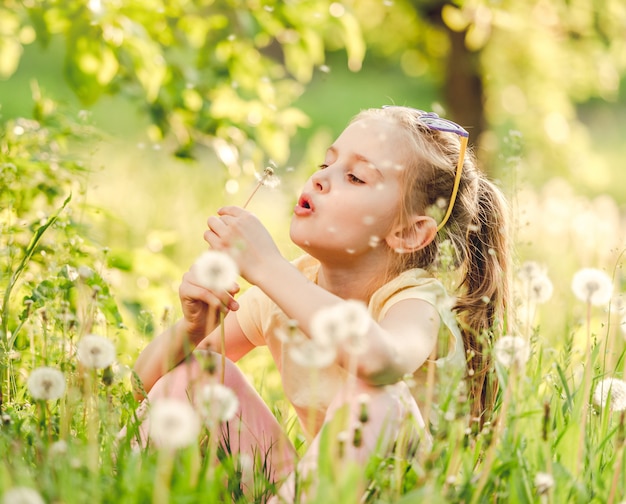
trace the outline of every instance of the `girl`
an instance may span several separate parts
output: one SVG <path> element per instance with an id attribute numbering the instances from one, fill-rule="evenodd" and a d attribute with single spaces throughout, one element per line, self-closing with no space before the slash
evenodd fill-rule
<path id="1" fill-rule="evenodd" d="M 179 291 L 184 318 L 152 341 L 140 355 L 134 367 L 150 400 L 164 396 L 189 397 L 190 389 L 207 378 L 194 356 L 176 368 L 193 350 L 220 350 L 221 336 L 216 309 L 228 312 L 224 320 L 226 364 L 224 369 L 225 383 L 237 393 L 241 407 L 229 426 L 231 451 L 268 456 L 273 480 L 291 474 L 279 492 L 285 500 L 294 500 L 294 473 L 314 475 L 322 427 L 330 422 L 341 407 L 348 406 L 348 428 L 360 429 L 360 443 L 346 443 L 346 455 L 361 462 L 376 449 L 387 450 L 404 422 L 425 426 L 416 402 L 402 377 L 417 371 L 430 359 L 452 372 L 455 368 L 465 375 L 473 414 L 480 422 L 493 403 L 495 388 L 489 379 L 486 347 L 502 322 L 507 298 L 507 211 L 501 192 L 478 172 L 472 156 L 464 156 L 468 133 L 456 124 L 415 109 L 394 106 L 361 111 L 326 152 L 324 163 L 308 180 L 294 210 L 289 236 L 306 254 L 294 262 L 286 261 L 261 223 L 250 212 L 238 207 L 225 207 L 209 218 L 205 239 L 212 249 L 227 251 L 237 263 L 241 276 L 253 285 L 235 302 L 236 285 L 228 292 L 211 292 L 200 285 L 193 267 L 184 277 Z M 366 344 L 355 363 L 349 347 L 340 343 L 335 360 L 320 371 L 291 358 L 283 335 L 294 327 L 310 339 L 312 319 L 322 309 L 355 301 L 366 303 L 371 317 L 365 337 Z M 305 455 L 296 463 L 294 450 L 275 418 L 233 362 L 261 344 L 268 347 L 279 370 L 286 395 L 312 441 Z M 439 247 L 445 239 L 462 274 L 454 308 L 463 331 L 456 330 L 442 284 L 431 274 L 437 264 Z M 437 339 L 441 321 L 457 335 L 456 350 L 437 356 Z M 367 421 L 361 425 L 364 396 L 368 398 Z"/>

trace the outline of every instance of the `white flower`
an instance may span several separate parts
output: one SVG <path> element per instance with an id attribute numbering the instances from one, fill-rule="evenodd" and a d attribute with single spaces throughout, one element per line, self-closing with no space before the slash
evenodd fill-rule
<path id="1" fill-rule="evenodd" d="M 534 479 L 534 484 L 538 494 L 543 495 L 547 493 L 550 489 L 554 487 L 555 482 L 553 477 L 551 474 L 542 472 L 537 472 Z"/>
<path id="2" fill-rule="evenodd" d="M 592 268 L 584 268 L 575 273 L 572 282 L 572 289 L 576 297 L 583 302 L 598 306 L 606 305 L 610 302 L 613 292 L 613 284 L 610 276 L 601 270 Z"/>
<path id="3" fill-rule="evenodd" d="M 230 388 L 220 384 L 216 383 L 214 384 L 208 384 L 203 387 L 200 394 L 200 398 L 202 407 L 202 413 L 205 419 L 210 422 L 215 421 L 225 422 L 233 418 L 239 409 L 239 401 L 237 395 Z"/>
<path id="4" fill-rule="evenodd" d="M 227 253 L 214 250 L 210 250 L 203 253 L 194 263 L 193 268 L 196 274 L 198 283 L 206 288 L 216 292 L 232 289 L 238 278 L 239 273 L 238 268 L 235 262 Z"/>
<path id="5" fill-rule="evenodd" d="M 348 352 L 355 354 L 363 353 L 367 348 L 368 342 L 366 336 L 371 323 L 371 318 L 365 304 L 355 300 L 349 300 L 318 310 L 312 318 L 310 328 L 311 338 L 320 342 L 325 345 L 340 345 Z"/>
<path id="6" fill-rule="evenodd" d="M 45 504 L 45 501 L 38 491 L 32 488 L 24 487 L 14 487 L 4 492 L 2 499 L 2 504 Z"/>
<path id="7" fill-rule="evenodd" d="M 337 355 L 337 349 L 335 345 L 325 343 L 299 335 L 294 338 L 289 344 L 288 354 L 292 360 L 301 366 L 316 368 L 323 368 L 327 367 L 333 363 Z"/>
<path id="8" fill-rule="evenodd" d="M 201 424 L 199 416 L 190 403 L 186 401 L 169 398 L 162 398 L 155 401 L 151 404 L 149 416 L 149 438 L 160 448 L 177 449 L 186 447 L 197 441 L 201 428 Z"/>
<path id="9" fill-rule="evenodd" d="M 494 353 L 496 361 L 501 365 L 508 368 L 513 366 L 524 367 L 530 356 L 530 348 L 525 339 L 518 336 L 506 335 L 498 339 L 494 345 Z"/>
<path id="10" fill-rule="evenodd" d="M 99 369 L 103 369 L 109 367 L 115 361 L 116 351 L 114 344 L 109 340 L 101 336 L 93 334 L 89 334 L 81 338 L 77 346 L 77 357 L 81 364 L 88 368 Z"/>
<path id="11" fill-rule="evenodd" d="M 64 374 L 60 370 L 49 367 L 39 367 L 32 371 L 28 379 L 27 386 L 33 398 L 37 400 L 54 400 L 63 396 L 66 386 Z"/>
<path id="12" fill-rule="evenodd" d="M 610 406 L 613 411 L 622 411 L 626 410 L 626 382 L 622 380 L 614 378 L 606 378 L 599 382 L 593 394 L 593 402 L 602 409 L 606 406 L 610 394 Z"/>

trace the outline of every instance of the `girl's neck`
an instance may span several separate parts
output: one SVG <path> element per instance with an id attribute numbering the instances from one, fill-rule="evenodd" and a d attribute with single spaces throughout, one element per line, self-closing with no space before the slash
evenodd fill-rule
<path id="1" fill-rule="evenodd" d="M 330 292 L 344 299 L 353 299 L 360 300 L 367 303 L 375 290 L 380 286 L 384 273 L 379 266 L 368 264 L 335 265 L 321 262 L 316 283 Z"/>

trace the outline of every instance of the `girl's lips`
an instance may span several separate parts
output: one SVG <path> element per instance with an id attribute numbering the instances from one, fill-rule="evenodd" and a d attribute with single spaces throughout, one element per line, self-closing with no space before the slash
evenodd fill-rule
<path id="1" fill-rule="evenodd" d="M 311 200 L 305 193 L 299 199 L 297 204 L 294 209 L 295 215 L 299 216 L 303 216 L 310 215 L 314 210 Z"/>

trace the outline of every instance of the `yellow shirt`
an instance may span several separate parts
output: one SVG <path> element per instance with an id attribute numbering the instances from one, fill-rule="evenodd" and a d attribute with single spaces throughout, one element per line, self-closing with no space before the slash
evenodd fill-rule
<path id="1" fill-rule="evenodd" d="M 303 426 L 311 425 L 309 415 L 313 412 L 316 432 L 321 425 L 328 406 L 344 384 L 347 378 L 347 372 L 335 363 L 323 368 L 300 365 L 289 356 L 288 348 L 289 342 L 285 336 L 288 331 L 289 319 L 275 303 L 257 287 L 251 287 L 239 298 L 240 308 L 236 313 L 241 329 L 250 342 L 256 346 L 267 346 L 275 362 L 280 373 L 285 394 L 294 407 Z M 451 306 L 450 299 L 443 285 L 429 273 L 422 269 L 412 269 L 404 272 L 379 288 L 370 298 L 368 309 L 373 319 L 378 322 L 382 320 L 390 308 L 396 303 L 406 299 L 421 299 L 433 305 L 439 311 L 444 327 L 448 327 L 454 340 L 452 350 L 443 358 L 438 359 L 437 363 L 440 368 L 451 364 L 457 368 L 464 365 L 462 341 L 452 313 L 447 307 Z M 312 282 L 316 281 L 320 262 L 308 255 L 304 255 L 292 263 Z"/>

